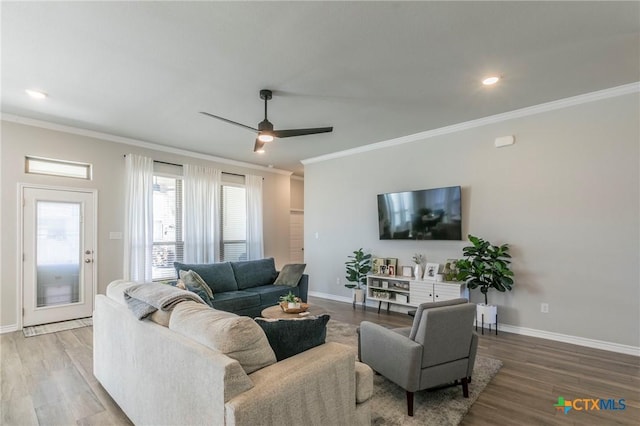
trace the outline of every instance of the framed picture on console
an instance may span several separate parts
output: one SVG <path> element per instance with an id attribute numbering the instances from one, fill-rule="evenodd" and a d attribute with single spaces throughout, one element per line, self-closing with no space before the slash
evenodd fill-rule
<path id="1" fill-rule="evenodd" d="M 396 267 L 393 265 L 387 265 L 387 271 L 388 275 L 395 276 L 396 274 Z"/>
<path id="2" fill-rule="evenodd" d="M 402 276 L 405 277 L 412 277 L 413 275 L 413 268 L 410 266 L 403 266 L 402 269 Z"/>
<path id="3" fill-rule="evenodd" d="M 379 274 L 383 273 L 381 270 L 381 266 L 385 266 L 385 259 L 383 258 L 373 258 L 372 263 L 372 273 L 375 274 Z"/>
<path id="4" fill-rule="evenodd" d="M 424 278 L 427 279 L 435 280 L 436 276 L 438 273 L 440 265 L 437 263 L 427 263 L 425 269 Z"/>

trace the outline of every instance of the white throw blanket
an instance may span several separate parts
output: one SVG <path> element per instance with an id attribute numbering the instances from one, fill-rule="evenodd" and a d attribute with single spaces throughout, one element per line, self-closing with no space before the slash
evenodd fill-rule
<path id="1" fill-rule="evenodd" d="M 177 288 L 170 285 L 155 283 L 144 283 L 131 286 L 124 291 L 124 297 L 129 308 L 139 320 L 143 319 L 159 309 L 165 311 L 169 311 L 173 309 L 175 305 L 183 301 L 194 301 L 205 304 L 205 302 L 195 293 Z"/>

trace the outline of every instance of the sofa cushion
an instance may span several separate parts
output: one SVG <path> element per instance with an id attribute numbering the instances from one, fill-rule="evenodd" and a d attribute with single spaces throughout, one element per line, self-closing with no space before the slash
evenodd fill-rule
<path id="1" fill-rule="evenodd" d="M 260 306 L 260 298 L 259 294 L 243 291 L 231 291 L 217 294 L 211 305 L 213 308 L 225 311 L 235 312 Z"/>
<path id="2" fill-rule="evenodd" d="M 180 270 L 190 271 L 191 270 L 195 271 L 207 284 L 210 287 L 214 294 L 229 291 L 234 291 L 239 289 L 231 266 L 229 262 L 206 264 L 185 264 L 178 262 L 174 262 L 174 266 L 178 275 Z"/>
<path id="3" fill-rule="evenodd" d="M 261 318 L 256 318 L 255 321 L 264 331 L 278 361 L 285 359 L 307 350 L 325 343 L 326 335 L 326 326 L 331 316 L 325 314 L 315 318 L 293 319 L 282 319 L 272 320 Z"/>
<path id="4" fill-rule="evenodd" d="M 222 353 L 238 361 L 247 374 L 272 364 L 276 362 L 276 358 L 262 329 L 251 318 L 239 316 L 231 313 L 213 309 L 205 305 L 191 302 L 184 302 L 177 305 L 170 319 L 169 328 L 206 346 Z"/>
<path id="5" fill-rule="evenodd" d="M 277 274 L 275 267 L 275 262 L 273 258 L 267 258 L 265 259 L 237 262 L 231 262 L 231 266 L 233 270 L 238 287 L 240 290 L 263 285 L 272 284 L 276 278 Z"/>
<path id="6" fill-rule="evenodd" d="M 278 285 L 282 285 L 292 287 L 297 287 L 300 280 L 304 272 L 306 264 L 286 264 L 281 270 L 273 284 Z"/>
<path id="7" fill-rule="evenodd" d="M 202 278 L 195 271 L 191 270 L 187 271 L 181 270 L 179 272 L 179 276 L 182 281 L 186 287 L 186 289 L 199 295 L 207 305 L 211 306 L 213 297 L 214 298 L 212 290 L 210 288 Z"/>
<path id="8" fill-rule="evenodd" d="M 280 296 L 287 295 L 290 291 L 297 296 L 299 296 L 299 291 L 298 287 L 291 287 L 279 285 L 266 285 L 264 286 L 255 287 L 244 290 L 245 292 L 258 294 L 260 297 L 260 304 L 263 306 L 267 306 L 274 305 L 278 304 L 280 300 Z"/>

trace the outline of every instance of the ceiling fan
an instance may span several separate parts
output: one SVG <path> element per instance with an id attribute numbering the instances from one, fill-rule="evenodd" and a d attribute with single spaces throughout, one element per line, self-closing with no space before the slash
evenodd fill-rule
<path id="1" fill-rule="evenodd" d="M 210 113 L 201 111 L 200 113 L 250 130 L 258 133 L 254 147 L 254 152 L 260 153 L 264 152 L 264 144 L 270 142 L 275 138 L 281 138 L 292 137 L 322 133 L 332 132 L 333 127 L 308 128 L 302 129 L 274 130 L 273 124 L 267 119 L 267 101 L 271 99 L 273 94 L 271 90 L 264 89 L 260 91 L 260 98 L 264 100 L 264 109 L 265 113 L 264 120 L 258 124 L 258 128 L 254 128 Z"/>

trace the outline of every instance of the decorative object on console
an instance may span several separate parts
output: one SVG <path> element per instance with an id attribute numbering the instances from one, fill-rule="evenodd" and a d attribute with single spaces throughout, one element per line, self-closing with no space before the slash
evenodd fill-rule
<path id="1" fill-rule="evenodd" d="M 442 273 L 444 276 L 444 280 L 447 281 L 451 281 L 455 280 L 458 272 L 457 265 L 456 266 L 457 259 L 447 259 L 444 265 Z"/>
<path id="2" fill-rule="evenodd" d="M 383 266 L 385 266 L 385 259 L 383 258 L 373 258 L 372 263 L 372 273 L 374 274 L 378 274 L 382 273 L 381 268 Z"/>
<path id="3" fill-rule="evenodd" d="M 402 276 L 405 277 L 412 277 L 414 272 L 412 267 L 410 266 L 403 266 L 402 269 Z M 419 268 L 420 266 L 421 265 L 416 265 L 415 268 Z"/>
<path id="4" fill-rule="evenodd" d="M 426 266 L 424 276 L 425 279 L 435 280 L 436 276 L 438 273 L 440 265 L 437 263 L 427 263 Z"/>
<path id="5" fill-rule="evenodd" d="M 387 268 L 388 275 L 393 276 L 397 275 L 396 274 L 395 266 L 393 265 L 388 265 Z"/>
<path id="6" fill-rule="evenodd" d="M 423 270 L 422 265 L 424 265 L 426 261 L 425 255 L 416 253 L 413 257 L 412 259 L 415 264 L 414 271 L 414 275 L 416 279 L 422 279 L 423 277 Z"/>
<path id="7" fill-rule="evenodd" d="M 488 304 L 487 292 L 492 288 L 500 292 L 511 291 L 514 283 L 513 273 L 509 268 L 511 257 L 508 244 L 497 246 L 481 238 L 469 234 L 468 238 L 472 245 L 463 248 L 463 254 L 467 258 L 456 261 L 456 265 L 458 270 L 457 279 L 466 282 L 468 289 L 479 288 L 484 297 L 484 303 L 482 307 L 478 305 L 476 323 L 481 322 L 485 324 L 495 324 L 497 333 L 497 307 Z"/>

